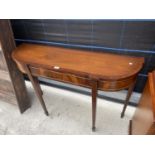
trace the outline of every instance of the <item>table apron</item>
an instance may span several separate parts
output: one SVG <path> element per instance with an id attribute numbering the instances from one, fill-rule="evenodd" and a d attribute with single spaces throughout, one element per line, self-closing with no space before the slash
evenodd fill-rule
<path id="1" fill-rule="evenodd" d="M 41 77 L 50 79 L 54 80 L 71 84 L 88 88 L 90 88 L 92 87 L 92 83 L 93 79 L 87 78 L 80 76 L 75 75 L 67 73 L 63 73 L 46 69 L 33 67 L 30 66 L 30 69 L 33 76 Z M 134 82 L 135 82 L 136 78 L 137 75 L 133 75 L 135 76 L 128 77 L 124 79 L 120 80 L 110 81 L 112 80 L 97 80 L 98 85 L 98 89 L 100 90 L 107 91 L 115 91 L 127 88 Z"/>

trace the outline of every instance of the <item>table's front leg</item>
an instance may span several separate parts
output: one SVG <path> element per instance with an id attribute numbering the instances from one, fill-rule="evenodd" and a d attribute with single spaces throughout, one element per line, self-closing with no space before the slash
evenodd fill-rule
<path id="1" fill-rule="evenodd" d="M 125 111 L 129 102 L 129 100 L 133 91 L 133 90 L 135 86 L 136 80 L 130 85 L 130 86 L 128 90 L 126 98 L 123 109 L 121 114 L 121 118 L 123 118 L 125 113 Z"/>
<path id="2" fill-rule="evenodd" d="M 92 80 L 92 131 L 95 131 L 96 127 L 95 128 L 96 116 L 96 111 L 97 97 L 98 86 L 98 82 L 94 80 L 93 82 Z"/>
<path id="3" fill-rule="evenodd" d="M 34 88 L 36 95 L 37 95 L 42 107 L 44 111 L 47 116 L 49 115 L 47 110 L 46 106 L 42 97 L 42 91 L 39 84 L 38 79 L 35 79 L 37 78 L 32 76 L 34 75 L 32 75 L 28 65 L 25 65 L 25 69 L 28 76 Z"/>

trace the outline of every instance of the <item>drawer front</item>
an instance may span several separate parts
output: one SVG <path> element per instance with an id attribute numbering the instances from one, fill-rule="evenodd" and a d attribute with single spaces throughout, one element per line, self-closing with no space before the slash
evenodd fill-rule
<path id="1" fill-rule="evenodd" d="M 86 78 L 76 76 L 72 74 L 63 73 L 49 70 L 47 69 L 38 68 L 34 67 L 30 67 L 31 72 L 34 76 L 38 76 L 47 78 L 63 82 L 65 82 L 76 85 L 90 88 L 91 84 L 90 80 Z"/>
<path id="2" fill-rule="evenodd" d="M 106 91 L 114 91 L 121 90 L 127 88 L 136 80 L 136 76 L 135 75 L 126 79 L 115 81 L 102 81 L 104 80 L 100 81 L 99 82 L 98 89 Z"/>

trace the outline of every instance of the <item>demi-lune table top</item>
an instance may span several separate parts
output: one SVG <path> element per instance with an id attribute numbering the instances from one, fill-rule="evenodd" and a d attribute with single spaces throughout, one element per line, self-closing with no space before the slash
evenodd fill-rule
<path id="1" fill-rule="evenodd" d="M 12 55 L 14 60 L 20 63 L 28 64 L 54 70 L 55 69 L 60 71 L 63 72 L 71 73 L 80 74 L 84 76 L 96 78 L 101 79 L 115 80 L 124 78 L 129 77 L 139 72 L 144 62 L 144 58 L 140 57 L 127 56 L 115 54 L 111 54 L 101 51 L 103 52 L 95 52 L 83 50 L 71 49 L 59 47 L 42 45 L 30 44 L 23 43 L 14 50 Z"/>

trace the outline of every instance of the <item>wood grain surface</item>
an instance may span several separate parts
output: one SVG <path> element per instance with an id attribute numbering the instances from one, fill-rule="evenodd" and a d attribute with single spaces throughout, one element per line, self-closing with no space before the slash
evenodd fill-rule
<path id="1" fill-rule="evenodd" d="M 0 99 L 6 102 L 12 103 L 18 105 L 20 112 L 24 112 L 26 109 L 30 107 L 30 104 L 25 85 L 25 82 L 23 76 L 17 67 L 11 56 L 12 52 L 16 47 L 14 39 L 12 30 L 11 25 L 9 20 L 1 19 L 0 22 Z"/>
<path id="2" fill-rule="evenodd" d="M 72 73 L 76 74 L 76 73 L 80 74 L 84 76 L 102 79 L 115 80 L 121 79 L 132 76 L 139 72 L 144 62 L 144 58 L 140 57 L 135 57 L 118 55 L 114 54 L 90 52 L 79 50 L 62 48 L 60 47 L 56 47 L 40 45 L 28 44 L 22 44 L 13 52 L 13 56 L 14 60 L 35 66 L 37 66 L 54 70 L 56 66 L 57 67 L 59 71 L 63 72 Z"/>

